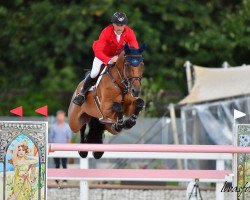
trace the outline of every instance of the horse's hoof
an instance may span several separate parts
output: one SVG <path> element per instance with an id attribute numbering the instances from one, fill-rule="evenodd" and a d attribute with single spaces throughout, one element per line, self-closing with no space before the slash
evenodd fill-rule
<path id="1" fill-rule="evenodd" d="M 125 120 L 124 124 L 125 128 L 125 129 L 129 129 L 133 127 L 134 125 L 135 127 L 136 121 L 129 120 Z"/>
<path id="2" fill-rule="evenodd" d="M 115 130 L 115 125 L 113 123 L 111 126 L 111 131 L 113 135 L 118 135 L 116 134 L 120 133 Z"/>
<path id="3" fill-rule="evenodd" d="M 122 130 L 124 126 L 122 125 L 120 125 L 116 123 L 117 124 L 112 124 L 111 127 L 112 130 L 118 133 L 122 131 L 120 130 Z"/>
<path id="4" fill-rule="evenodd" d="M 80 151 L 78 151 L 79 154 L 81 158 L 86 158 L 88 156 L 88 152 Z"/>
<path id="5" fill-rule="evenodd" d="M 93 152 L 93 156 L 95 159 L 99 159 L 103 156 L 104 152 Z"/>

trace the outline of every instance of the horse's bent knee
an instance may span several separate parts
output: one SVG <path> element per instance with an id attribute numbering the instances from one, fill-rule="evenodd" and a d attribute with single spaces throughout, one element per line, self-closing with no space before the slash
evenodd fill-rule
<path id="1" fill-rule="evenodd" d="M 135 101 L 137 102 L 135 104 L 136 108 L 140 109 L 139 108 L 143 109 L 144 105 L 144 100 L 143 100 L 139 98 Z"/>
<path id="2" fill-rule="evenodd" d="M 139 99 L 136 100 L 135 105 L 135 110 L 134 114 L 137 115 L 138 115 L 141 110 L 143 109 L 144 105 L 144 101 L 143 100 L 139 98 Z"/>
<path id="3" fill-rule="evenodd" d="M 114 102 L 112 106 L 112 110 L 117 113 L 121 113 L 123 110 L 122 105 L 120 103 Z"/>

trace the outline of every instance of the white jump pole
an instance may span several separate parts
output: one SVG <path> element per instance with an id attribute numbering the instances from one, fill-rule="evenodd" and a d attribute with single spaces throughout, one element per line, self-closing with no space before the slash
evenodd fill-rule
<path id="1" fill-rule="evenodd" d="M 52 143 L 48 145 L 51 152 L 56 151 L 93 151 L 116 152 L 163 152 L 184 153 L 250 153 L 250 147 L 237 147 L 230 145 L 173 145 L 153 144 L 62 144 Z"/>
<path id="2" fill-rule="evenodd" d="M 89 198 L 89 190 L 88 181 L 86 180 L 81 180 L 80 183 L 80 200 L 88 200 Z M 89 165 L 88 158 L 80 158 L 80 169 L 88 169 L 89 167 Z"/>
<path id="3" fill-rule="evenodd" d="M 222 182 L 218 182 L 220 183 L 216 183 L 216 192 L 215 190 L 216 194 L 216 200 L 224 200 L 224 194 L 225 193 L 221 192 L 221 188 L 222 190 L 224 183 Z M 225 161 L 223 160 L 217 160 L 216 163 L 216 170 L 224 170 L 225 168 Z"/>

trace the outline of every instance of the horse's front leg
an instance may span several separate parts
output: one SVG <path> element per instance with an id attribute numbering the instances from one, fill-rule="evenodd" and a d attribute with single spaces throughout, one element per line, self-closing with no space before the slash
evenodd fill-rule
<path id="1" fill-rule="evenodd" d="M 141 99 L 139 98 L 135 100 L 135 104 L 133 105 L 135 105 L 134 112 L 130 118 L 124 121 L 124 128 L 129 129 L 133 127 L 136 123 L 136 121 L 140 112 L 140 110 L 141 112 L 144 106 L 144 101 Z"/>
<path id="2" fill-rule="evenodd" d="M 123 109 L 122 104 L 115 102 L 114 102 L 112 106 L 112 110 L 116 113 L 117 117 L 117 122 L 112 125 L 112 129 L 116 131 L 116 132 L 120 132 L 124 127 L 123 118 Z"/>

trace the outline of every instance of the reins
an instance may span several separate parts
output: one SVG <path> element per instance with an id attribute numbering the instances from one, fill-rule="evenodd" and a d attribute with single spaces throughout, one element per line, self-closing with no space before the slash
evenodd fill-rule
<path id="1" fill-rule="evenodd" d="M 123 95 L 127 94 L 128 93 L 130 88 L 134 81 L 138 80 L 140 83 L 141 85 L 141 81 L 142 77 L 137 76 L 131 77 L 129 77 L 129 69 L 130 65 L 125 56 L 125 58 L 123 64 L 123 77 L 122 75 L 118 68 L 116 64 L 115 65 L 107 66 L 107 70 L 103 73 L 106 74 L 107 74 L 115 86 L 115 87 L 120 88 L 121 91 Z M 120 80 L 120 84 L 115 80 L 110 70 L 113 66 L 116 70 Z M 129 57 L 136 57 L 142 59 L 142 56 L 140 55 L 129 55 Z M 123 87 L 120 85 L 121 83 L 123 86 Z"/>

